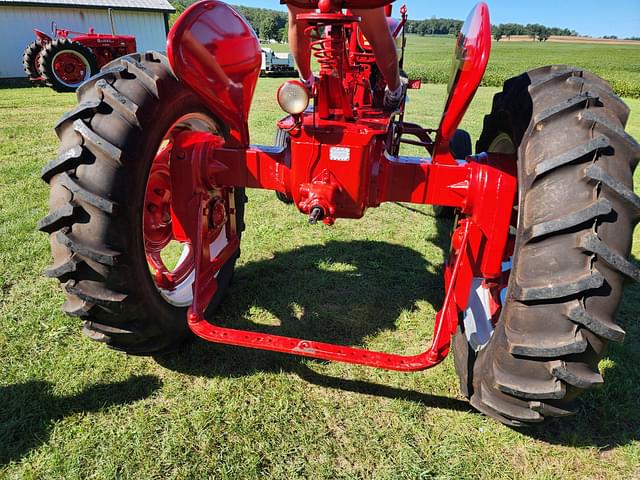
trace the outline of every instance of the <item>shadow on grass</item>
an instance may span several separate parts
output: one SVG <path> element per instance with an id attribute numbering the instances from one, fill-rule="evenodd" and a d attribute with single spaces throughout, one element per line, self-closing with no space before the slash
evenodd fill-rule
<path id="1" fill-rule="evenodd" d="M 420 253 L 405 247 L 376 241 L 330 242 L 325 245 L 309 246 L 276 254 L 273 259 L 253 263 L 237 268 L 234 281 L 214 320 L 219 325 L 348 345 L 360 344 L 366 337 L 395 328 L 395 323 L 402 311 L 415 309 L 418 301 L 426 301 L 438 309 L 443 300 L 442 268 L 428 265 Z M 156 357 L 156 361 L 166 368 L 195 376 L 240 376 L 259 371 L 291 371 L 309 382 L 323 386 L 371 395 L 406 399 L 430 406 L 469 411 L 468 404 L 456 400 L 359 381 L 337 379 L 314 372 L 301 363 L 299 357 L 265 351 L 232 347 L 197 341 L 189 348 L 180 352 Z M 440 246 L 449 244 L 449 231 L 428 240 Z M 255 318 L 267 318 L 278 325 L 266 325 L 247 320 L 250 314 Z"/>
<path id="2" fill-rule="evenodd" d="M 595 446 L 605 450 L 640 440 L 640 283 L 627 286 L 616 320 L 626 331 L 625 341 L 620 344 L 610 343 L 604 357 L 603 376 L 605 380 L 603 387 L 586 394 L 578 402 L 579 409 L 576 416 L 563 419 L 554 419 L 543 426 L 537 427 L 523 433 L 548 442 L 579 447 L 586 446 Z M 637 258 L 633 258 L 636 264 L 640 264 Z"/>
<path id="3" fill-rule="evenodd" d="M 382 385 L 364 381 L 346 379 L 324 375 L 316 372 L 309 368 L 304 364 L 300 364 L 295 370 L 295 373 L 302 379 L 310 383 L 323 387 L 338 390 L 385 398 L 406 400 L 432 408 L 440 408 L 458 411 L 469 411 L 473 410 L 469 403 L 464 401 L 448 397 L 421 393 L 415 391 Z"/>
<path id="4" fill-rule="evenodd" d="M 162 385 L 156 376 L 137 376 L 122 382 L 95 385 L 76 395 L 65 397 L 58 397 L 51 392 L 52 384 L 45 381 L 29 381 L 24 383 L 5 386 L 0 386 L 0 465 L 4 465 L 12 461 L 17 461 L 31 450 L 46 442 L 54 421 L 75 413 L 96 411 L 111 406 L 131 403 L 148 397 Z"/>

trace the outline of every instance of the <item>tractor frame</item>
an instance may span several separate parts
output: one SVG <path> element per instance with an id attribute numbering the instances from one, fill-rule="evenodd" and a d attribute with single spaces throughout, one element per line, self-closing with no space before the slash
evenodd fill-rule
<path id="1" fill-rule="evenodd" d="M 345 48 L 349 33 L 357 32 L 358 18 L 341 8 L 359 8 L 359 1 L 288 2 L 304 7 L 319 7 L 319 11 L 302 16 L 316 36 L 311 48 L 320 65 L 319 79 L 313 92 L 314 105 L 301 113 L 289 115 L 278 122 L 278 127 L 290 133 L 286 147 L 251 146 L 248 125 L 249 108 L 260 69 L 260 47 L 253 31 L 239 15 L 222 2 L 211 0 L 195 4 L 186 10 L 169 33 L 168 57 L 175 75 L 201 96 L 203 102 L 227 127 L 226 137 L 200 132 L 179 133 L 170 152 L 172 225 L 175 237 L 191 245 L 195 259 L 194 299 L 188 314 L 188 325 L 196 335 L 213 342 L 396 370 L 413 371 L 434 367 L 446 357 L 460 314 L 466 310 L 474 277 L 498 284 L 502 276 L 502 266 L 514 248 L 509 234 L 518 187 L 515 155 L 485 153 L 465 158 L 455 158 L 449 145 L 484 75 L 491 47 L 490 21 L 486 3 L 476 5 L 457 39 L 454 71 L 444 112 L 438 128 L 426 128 L 404 121 L 404 107 L 395 112 L 385 112 L 381 107 L 382 90 L 369 83 L 375 63 L 372 52 L 356 52 L 357 35 L 350 35 L 351 43 Z M 285 194 L 312 223 L 322 220 L 327 226 L 342 218 L 360 219 L 366 210 L 386 202 L 405 202 L 458 208 L 461 220 L 455 225 L 449 259 L 445 269 L 445 301 L 436 318 L 432 343 L 421 355 L 405 356 L 313 341 L 216 326 L 205 319 L 204 311 L 217 291 L 216 270 L 235 254 L 239 245 L 237 226 L 226 227 L 227 245 L 214 259 L 210 255 L 207 239 L 226 224 L 225 209 L 233 209 L 233 191 L 238 188 L 268 189 Z M 403 142 L 424 147 L 425 157 L 404 157 L 398 153 Z M 407 19 L 406 8 L 402 6 L 400 19 L 391 30 L 404 47 L 403 26 Z M 156 271 L 156 283 L 171 284 L 171 273 Z M 390 1 L 378 0 L 378 6 L 386 5 L 390 15 Z M 210 191 L 227 191 L 212 198 Z"/>

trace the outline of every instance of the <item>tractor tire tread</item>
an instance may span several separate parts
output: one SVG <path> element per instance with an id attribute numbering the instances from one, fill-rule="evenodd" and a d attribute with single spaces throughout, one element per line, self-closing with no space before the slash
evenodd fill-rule
<path id="1" fill-rule="evenodd" d="M 484 129 L 475 150 L 486 151 L 495 135 L 501 131 L 509 134 L 518 147 L 521 199 L 516 252 L 524 250 L 540 257 L 514 256 L 506 300 L 489 344 L 477 352 L 471 352 L 471 362 L 462 354 L 455 368 L 463 370 L 471 405 L 482 412 L 510 426 L 522 426 L 540 421 L 547 417 L 563 417 L 576 413 L 575 399 L 582 391 L 598 387 L 604 382 L 597 365 L 609 341 L 622 342 L 626 332 L 614 321 L 625 280 L 640 281 L 640 268 L 629 259 L 633 229 L 640 218 L 640 197 L 633 192 L 633 173 L 640 159 L 640 146 L 624 129 L 630 110 L 613 92 L 607 83 L 587 71 L 568 66 L 551 66 L 537 69 L 509 80 L 494 98 L 492 112 L 484 118 Z M 552 201 L 560 208 L 545 211 L 541 209 Z M 544 255 L 545 249 L 556 253 Z"/>
<path id="2" fill-rule="evenodd" d="M 81 185 L 79 179 L 73 179 L 67 172 L 60 174 L 60 184 L 66 188 L 73 196 L 73 198 L 81 201 L 92 206 L 105 213 L 113 215 L 117 212 L 118 205 L 114 202 L 107 199 L 100 195 L 93 193 L 87 188 Z"/>
<path id="3" fill-rule="evenodd" d="M 55 239 L 62 245 L 66 246 L 71 251 L 76 254 L 102 264 L 112 266 L 116 265 L 118 257 L 121 256 L 121 253 L 106 248 L 100 249 L 82 244 L 81 242 L 77 240 L 70 234 L 65 233 L 61 230 L 55 233 Z"/>
<path id="4" fill-rule="evenodd" d="M 87 163 L 91 161 L 86 159 L 85 152 L 81 145 L 75 145 L 61 153 L 55 158 L 47 163 L 42 170 L 41 175 L 42 180 L 49 183 L 52 177 L 63 172 L 73 170 L 82 163 Z"/>
<path id="5" fill-rule="evenodd" d="M 68 202 L 50 213 L 38 222 L 37 227 L 39 231 L 51 233 L 64 227 L 69 226 L 73 219 L 78 214 L 79 207 L 71 202 Z"/>
<path id="6" fill-rule="evenodd" d="M 118 91 L 104 79 L 101 79 L 95 82 L 96 87 L 102 94 L 104 102 L 108 105 L 130 124 L 140 129 L 141 125 L 138 116 L 139 106 Z"/>
<path id="7" fill-rule="evenodd" d="M 607 173 L 601 168 L 596 165 L 590 165 L 584 169 L 584 177 L 592 181 L 599 182 L 606 187 L 610 192 L 630 204 L 631 212 L 636 219 L 640 219 L 640 197 L 634 193 L 632 189 L 617 180 Z"/>
<path id="8" fill-rule="evenodd" d="M 102 283 L 87 280 L 79 281 L 71 280 L 65 283 L 64 289 L 69 293 L 93 305 L 97 305 L 110 308 L 118 308 L 127 299 L 128 295 L 107 289 Z"/>
<path id="9" fill-rule="evenodd" d="M 44 273 L 46 277 L 51 278 L 61 279 L 65 278 L 70 274 L 76 272 L 78 268 L 79 260 L 76 258 L 72 257 L 67 260 L 59 264 L 55 264 L 45 268 Z"/>
<path id="10" fill-rule="evenodd" d="M 135 182 L 145 174 L 141 154 L 149 158 L 144 142 L 147 138 L 162 142 L 163 110 L 172 116 L 183 110 L 205 109 L 195 94 L 179 82 L 171 71 L 166 56 L 153 52 L 118 57 L 77 89 L 78 106 L 58 122 L 56 130 L 61 142 L 61 153 L 44 167 L 41 178 L 51 184 L 50 213 L 38 225 L 50 234 L 54 262 L 44 273 L 62 282 L 66 300 L 62 308 L 66 314 L 84 319 L 83 335 L 113 349 L 136 355 L 149 355 L 174 350 L 191 336 L 186 320 L 186 309 L 168 304 L 161 296 L 151 278 L 145 257 L 132 233 L 139 210 L 131 204 L 138 201 L 131 188 L 143 189 Z M 236 206 L 238 228 L 242 230 L 245 194 L 243 189 L 237 189 Z M 221 273 L 227 285 L 233 271 L 234 257 Z"/>
<path id="11" fill-rule="evenodd" d="M 640 269 L 621 255 L 614 251 L 596 235 L 592 232 L 584 232 L 579 238 L 578 248 L 582 251 L 597 255 L 597 257 L 605 262 L 612 268 L 623 274 L 635 282 L 640 282 Z"/>
<path id="12" fill-rule="evenodd" d="M 28 78 L 33 79 L 37 78 L 40 76 L 39 72 L 34 70 L 31 66 L 35 67 L 32 63 L 35 58 L 40 52 L 42 48 L 40 44 L 36 41 L 33 41 L 28 44 L 23 53 L 22 63 L 24 72 L 26 73 Z"/>
<path id="13" fill-rule="evenodd" d="M 580 145 L 555 157 L 537 162 L 534 171 L 536 180 L 543 175 L 556 169 L 581 160 L 588 155 L 597 155 L 599 150 L 607 148 L 611 145 L 608 137 L 601 135 L 590 141 L 585 144 Z"/>
<path id="14" fill-rule="evenodd" d="M 572 212 L 560 218 L 551 220 L 533 225 L 524 232 L 524 237 L 529 241 L 568 230 L 581 225 L 594 222 L 601 217 L 609 214 L 614 210 L 612 205 L 605 197 L 595 201 L 581 209 Z"/>
<path id="15" fill-rule="evenodd" d="M 117 147 L 99 135 L 87 125 L 84 121 L 78 119 L 73 121 L 73 129 L 83 138 L 83 146 L 87 148 L 94 156 L 103 156 L 119 164 L 121 161 L 122 155 L 122 151 Z"/>

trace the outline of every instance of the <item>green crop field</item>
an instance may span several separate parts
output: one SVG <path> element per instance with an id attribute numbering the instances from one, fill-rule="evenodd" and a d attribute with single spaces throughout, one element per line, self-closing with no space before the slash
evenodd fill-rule
<path id="1" fill-rule="evenodd" d="M 57 94 L 46 88 L 0 89 L 0 479 L 243 479 L 247 478 L 308 479 L 474 479 L 478 478 L 577 479 L 640 479 L 640 324 L 640 285 L 627 290 L 617 319 L 628 332 L 625 344 L 611 346 L 601 365 L 606 386 L 583 397 L 577 416 L 520 431 L 507 428 L 475 412 L 460 395 L 451 358 L 427 373 L 406 374 L 298 358 L 195 341 L 179 353 L 152 358 L 125 356 L 81 337 L 79 321 L 61 314 L 62 293 L 58 285 L 41 275 L 50 258 L 47 236 L 35 231 L 36 222 L 47 213 L 48 187 L 38 178 L 42 166 L 56 154 L 57 142 L 52 127 L 61 114 L 75 106 L 74 94 Z M 436 221 L 430 207 L 388 203 L 357 221 L 339 220 L 334 227 L 312 226 L 293 207 L 280 204 L 270 192 L 250 191 L 242 250 L 232 287 L 215 320 L 228 325 L 347 343 L 395 352 L 418 353 L 430 339 L 434 316 L 443 299 L 441 268 L 449 241 L 449 225 Z M 282 115 L 273 101 L 278 79 L 260 80 L 250 122 L 255 143 L 272 143 L 275 120 Z M 407 119 L 435 127 L 446 95 L 444 85 L 429 85 L 410 93 Z M 477 139 L 482 119 L 497 88 L 482 86 L 463 126 Z M 640 100 L 626 100 L 633 109 L 628 132 L 640 139 Z M 640 230 L 635 230 L 633 256 L 640 259 Z M 640 169 L 634 178 L 640 186 Z"/>
<path id="2" fill-rule="evenodd" d="M 482 85 L 498 87 L 507 79 L 530 69 L 551 64 L 563 64 L 583 67 L 605 78 L 619 95 L 627 97 L 640 98 L 640 45 L 611 45 L 592 43 L 572 44 L 548 42 L 517 42 L 493 42 L 491 58 Z M 409 76 L 433 83 L 447 83 L 451 69 L 451 62 L 455 39 L 451 36 L 430 36 L 424 37 L 409 35 L 407 41 L 405 68 Z M 277 50 L 287 50 L 287 45 L 276 45 Z"/>

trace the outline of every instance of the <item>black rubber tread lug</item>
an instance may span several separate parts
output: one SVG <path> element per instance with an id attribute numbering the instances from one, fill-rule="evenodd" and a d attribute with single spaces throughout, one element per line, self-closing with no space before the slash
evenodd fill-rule
<path id="1" fill-rule="evenodd" d="M 592 83 L 594 78 L 599 78 L 592 75 L 589 79 L 579 76 L 574 76 L 566 80 L 570 83 L 576 84 L 581 87 L 581 93 L 588 94 L 600 98 L 601 101 L 606 100 L 606 106 L 613 111 L 620 121 L 623 126 L 627 123 L 630 112 L 630 109 L 622 99 L 613 93 L 608 84 L 595 85 Z M 586 92 L 585 90 L 585 86 L 587 86 Z"/>
<path id="2" fill-rule="evenodd" d="M 469 401 L 472 407 L 479 411 L 485 415 L 498 421 L 501 423 L 511 427 L 522 427 L 527 424 L 509 418 L 503 415 L 497 411 L 485 404 L 478 393 L 473 394 Z"/>
<path id="3" fill-rule="evenodd" d="M 93 309 L 94 305 L 88 302 L 77 297 L 68 297 L 64 303 L 62 307 L 63 312 L 68 315 L 72 317 L 76 317 L 81 318 L 87 317 Z"/>
<path id="4" fill-rule="evenodd" d="M 592 370 L 586 364 L 578 363 L 569 363 L 559 360 L 554 362 L 551 368 L 552 374 L 557 378 L 575 387 L 582 389 L 589 389 L 601 386 L 605 382 L 599 373 Z"/>
<path id="5" fill-rule="evenodd" d="M 58 242 L 68 248 L 73 252 L 83 257 L 88 258 L 105 265 L 115 265 L 121 253 L 106 249 L 100 250 L 83 245 L 76 241 L 71 237 L 67 235 L 62 231 L 58 231 L 55 235 Z"/>
<path id="6" fill-rule="evenodd" d="M 96 82 L 102 80 L 113 79 L 114 77 L 122 72 L 126 71 L 126 67 L 120 64 L 113 64 L 113 62 L 102 68 L 101 71 L 92 77 L 77 88 L 76 93 L 77 99 L 81 100 L 93 89 Z"/>
<path id="7" fill-rule="evenodd" d="M 577 413 L 577 409 L 562 408 L 551 405 L 548 403 L 537 401 L 530 401 L 529 404 L 531 409 L 538 412 L 546 417 L 565 417 L 574 415 Z"/>
<path id="8" fill-rule="evenodd" d="M 583 251 L 592 253 L 597 255 L 599 259 L 605 261 L 609 266 L 625 275 L 636 282 L 640 282 L 640 269 L 622 256 L 618 254 L 611 249 L 595 234 L 591 232 L 587 232 L 578 237 L 578 248 Z"/>
<path id="9" fill-rule="evenodd" d="M 41 173 L 41 178 L 48 183 L 53 176 L 64 171 L 71 170 L 82 164 L 87 162 L 83 161 L 84 153 L 84 149 L 79 145 L 74 145 L 74 146 L 60 154 L 54 159 L 46 164 Z"/>
<path id="10" fill-rule="evenodd" d="M 610 146 L 610 140 L 605 136 L 600 136 L 591 140 L 587 143 L 578 146 L 556 157 L 537 162 L 534 170 L 535 178 L 563 166 L 569 164 L 582 158 L 589 154 L 597 154 L 598 150 L 604 149 Z"/>
<path id="11" fill-rule="evenodd" d="M 573 212 L 561 218 L 547 221 L 532 226 L 524 232 L 524 238 L 528 241 L 554 233 L 558 233 L 589 222 L 594 221 L 599 217 L 610 214 L 613 210 L 613 207 L 607 199 L 602 198 L 581 209 Z"/>
<path id="12" fill-rule="evenodd" d="M 89 99 L 91 100 L 84 101 L 80 103 L 72 110 L 63 114 L 63 115 L 54 126 L 54 129 L 59 136 L 60 134 L 60 127 L 65 123 L 69 121 L 74 121 L 80 119 L 86 119 L 92 116 L 98 109 L 101 103 L 101 101 L 97 99 Z"/>
<path id="13" fill-rule="evenodd" d="M 599 288 L 604 284 L 605 278 L 599 271 L 595 270 L 582 276 L 571 282 L 567 282 L 556 285 L 551 285 L 540 287 L 518 287 L 514 289 L 514 296 L 517 300 L 525 302 L 530 301 L 551 300 L 565 298 L 576 294 L 582 292 Z"/>
<path id="14" fill-rule="evenodd" d="M 98 135 L 87 125 L 83 121 L 78 119 L 73 122 L 74 130 L 84 139 L 84 146 L 90 150 L 95 155 L 102 155 L 110 159 L 120 163 L 122 155 L 122 151 Z"/>
<path id="15" fill-rule="evenodd" d="M 83 201 L 108 214 L 113 214 L 117 212 L 117 204 L 99 195 L 96 195 L 80 185 L 66 173 L 62 173 L 60 176 L 60 184 L 72 193 L 74 197 Z"/>
<path id="16" fill-rule="evenodd" d="M 568 79 L 575 76 L 581 72 L 571 68 L 564 66 L 559 66 L 558 70 L 549 69 L 549 73 L 538 80 L 531 83 L 528 88 L 528 91 L 533 94 L 538 90 L 546 87 L 550 83 L 560 79 Z M 530 75 L 534 73 L 535 72 L 530 72 Z"/>
<path id="17" fill-rule="evenodd" d="M 481 396 L 482 400 L 486 405 L 513 420 L 531 423 L 538 423 L 544 420 L 543 416 L 539 413 L 527 407 L 520 407 L 517 405 L 508 401 L 499 398 L 499 394 L 495 393 L 488 389 L 483 383 L 481 386 Z"/>
<path id="18" fill-rule="evenodd" d="M 155 98 L 159 98 L 158 82 L 159 78 L 155 73 L 150 70 L 135 58 L 134 55 L 127 55 L 119 59 L 126 68 L 128 72 L 134 75 L 142 82 L 145 87 Z"/>
<path id="19" fill-rule="evenodd" d="M 600 100 L 596 97 L 592 97 L 584 95 L 577 95 L 568 99 L 566 102 L 560 103 L 546 109 L 534 117 L 533 124 L 537 126 L 553 117 L 554 117 L 567 111 L 581 107 L 586 108 L 596 104 Z"/>
<path id="20" fill-rule="evenodd" d="M 630 204 L 633 209 L 632 217 L 640 218 L 640 197 L 637 195 L 628 187 L 614 178 L 597 165 L 593 164 L 588 166 L 584 170 L 585 178 L 599 182 L 607 187 L 611 191 Z"/>
<path id="21" fill-rule="evenodd" d="M 39 221 L 37 225 L 38 230 L 47 233 L 51 233 L 63 227 L 69 226 L 71 221 L 78 211 L 80 207 L 70 202 L 58 208 Z"/>
<path id="22" fill-rule="evenodd" d="M 101 79 L 95 83 L 97 89 L 103 93 L 103 101 L 111 107 L 123 118 L 132 125 L 141 128 L 137 115 L 139 107 L 124 95 L 118 91 L 105 80 Z"/>
<path id="23" fill-rule="evenodd" d="M 86 325 L 92 322 L 85 322 L 85 325 L 82 330 L 82 334 L 91 340 L 101 343 L 108 343 L 110 340 L 110 338 L 104 334 L 91 329 Z"/>
<path id="24" fill-rule="evenodd" d="M 44 275 L 49 278 L 57 278 L 59 279 L 67 275 L 76 271 L 80 261 L 74 257 L 72 257 L 63 263 L 51 265 L 44 270 Z"/>
<path id="25" fill-rule="evenodd" d="M 591 110 L 586 110 L 578 114 L 578 119 L 583 122 L 590 123 L 594 125 L 598 125 L 606 130 L 609 137 L 617 137 L 620 144 L 625 145 L 629 149 L 632 160 L 632 170 L 634 170 L 640 158 L 640 144 L 632 137 L 620 126 L 614 124 L 610 120 L 599 115 L 595 112 Z"/>
<path id="26" fill-rule="evenodd" d="M 94 305 L 98 305 L 110 308 L 118 307 L 127 299 L 128 295 L 110 290 L 104 287 L 102 283 L 93 281 L 85 280 L 79 282 L 71 280 L 64 284 L 65 291 L 85 301 Z"/>
<path id="27" fill-rule="evenodd" d="M 562 399 L 566 393 L 566 389 L 562 382 L 550 376 L 549 380 L 525 379 L 516 374 L 511 374 L 502 370 L 494 363 L 493 368 L 495 383 L 498 389 L 504 393 L 518 397 L 531 400 Z M 552 366 L 549 365 L 550 375 Z"/>
<path id="28" fill-rule="evenodd" d="M 531 332 L 523 333 L 516 332 L 510 329 L 506 325 L 505 332 L 508 340 L 509 352 L 514 355 L 533 357 L 550 358 L 586 352 L 587 346 L 587 341 L 577 327 L 573 336 L 563 337 L 555 336 L 550 338 L 548 334 L 535 335 Z"/>
<path id="29" fill-rule="evenodd" d="M 110 325 L 102 324 L 97 322 L 91 321 L 87 321 L 84 327 L 93 331 L 104 334 L 108 336 L 117 335 L 134 335 L 137 333 L 133 330 L 126 329 L 121 326 L 118 327 Z"/>
<path id="30" fill-rule="evenodd" d="M 580 303 L 578 300 L 573 302 L 573 307 L 568 311 L 567 316 L 570 320 L 585 327 L 594 333 L 608 340 L 616 342 L 622 342 L 626 334 L 624 330 L 613 321 L 600 319 L 588 313 Z"/>

